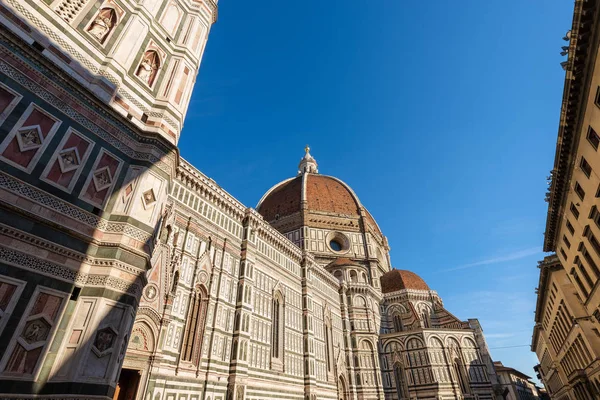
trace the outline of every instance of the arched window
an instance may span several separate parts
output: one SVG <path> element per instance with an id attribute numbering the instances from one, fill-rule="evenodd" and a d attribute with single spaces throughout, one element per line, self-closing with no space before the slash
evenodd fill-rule
<path id="1" fill-rule="evenodd" d="M 409 399 L 409 394 L 407 385 L 405 377 L 404 367 L 399 363 L 394 364 L 394 378 L 396 386 L 397 395 L 399 400 Z"/>
<path id="2" fill-rule="evenodd" d="M 206 313 L 208 299 L 207 292 L 203 287 L 198 286 L 191 300 L 191 303 L 189 308 L 185 334 L 182 351 L 182 356 L 184 361 L 192 362 L 197 365 L 200 359 L 201 349 L 203 339 L 205 315 Z"/>
<path id="3" fill-rule="evenodd" d="M 468 382 L 466 379 L 462 363 L 461 362 L 458 357 L 453 360 L 453 365 L 460 389 L 463 394 L 465 394 L 469 393 L 469 389 Z"/>
<path id="4" fill-rule="evenodd" d="M 429 316 L 427 311 L 423 311 L 422 316 L 423 326 L 424 328 L 428 328 L 430 327 L 430 323 Z"/>
<path id="5" fill-rule="evenodd" d="M 143 57 L 136 71 L 136 75 L 150 86 L 153 86 L 158 71 L 161 66 L 160 58 L 157 52 L 153 50 L 150 50 L 145 52 Z"/>
<path id="6" fill-rule="evenodd" d="M 395 314 L 393 317 L 393 320 L 394 328 L 396 332 L 400 332 L 403 331 L 403 325 L 401 316 L 399 314 Z"/>
<path id="7" fill-rule="evenodd" d="M 350 281 L 353 283 L 357 283 L 358 281 L 357 272 L 354 270 L 350 270 Z"/>
<path id="8" fill-rule="evenodd" d="M 117 24 L 117 16 L 116 11 L 112 8 L 102 8 L 95 17 L 92 22 L 88 27 L 87 32 L 99 42 L 102 44 L 104 43 L 109 35 Z"/>
<path id="9" fill-rule="evenodd" d="M 172 284 L 171 291 L 171 293 L 175 293 L 177 289 L 179 281 L 179 275 L 180 277 L 179 270 L 178 270 L 174 272 Z"/>
<path id="10" fill-rule="evenodd" d="M 324 335 L 326 355 L 326 360 L 327 372 L 332 372 L 333 357 L 332 344 L 332 334 L 331 321 L 326 319 L 324 326 Z"/>
<path id="11" fill-rule="evenodd" d="M 343 276 L 342 271 L 338 270 L 337 269 L 334 273 L 334 275 L 338 280 L 339 281 L 341 282 L 343 280 Z"/>
<path id="12" fill-rule="evenodd" d="M 272 358 L 281 359 L 283 348 L 282 349 L 283 342 L 282 338 L 283 334 L 283 325 L 284 321 L 283 316 L 283 298 L 281 293 L 277 292 L 274 296 L 272 303 L 272 337 L 271 348 Z"/>

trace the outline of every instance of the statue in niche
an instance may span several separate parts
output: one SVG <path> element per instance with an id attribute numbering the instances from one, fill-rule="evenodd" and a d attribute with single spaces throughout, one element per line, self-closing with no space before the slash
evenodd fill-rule
<path id="1" fill-rule="evenodd" d="M 116 24 L 117 19 L 115 10 L 111 8 L 102 8 L 99 12 L 93 21 L 87 31 L 101 43 L 103 43 L 112 29 L 113 29 Z"/>
<path id="2" fill-rule="evenodd" d="M 148 50 L 144 55 L 136 71 L 136 75 L 150 86 L 153 84 L 158 70 L 160 66 L 160 60 L 158 55 L 156 51 Z"/>

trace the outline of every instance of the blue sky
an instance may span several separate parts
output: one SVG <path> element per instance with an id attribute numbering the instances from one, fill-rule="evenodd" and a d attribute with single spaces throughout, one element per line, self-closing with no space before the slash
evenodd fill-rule
<path id="1" fill-rule="evenodd" d="M 322 173 L 339 177 L 349 184 L 374 216 L 390 242 L 394 267 L 416 271 L 441 295 L 447 308 L 461 318 L 480 318 L 494 358 L 532 375 L 536 357 L 527 347 L 497 348 L 530 344 L 537 283 L 547 204 L 543 201 L 546 188 L 545 178 L 552 169 L 564 75 L 560 66 L 562 39 L 571 24 L 572 1 L 413 1 L 397 0 L 261 1 L 222 0 L 218 20 L 212 30 L 180 142 L 181 154 L 247 206 L 254 206 L 266 190 L 279 181 L 294 175 L 305 144 L 309 144 Z"/>

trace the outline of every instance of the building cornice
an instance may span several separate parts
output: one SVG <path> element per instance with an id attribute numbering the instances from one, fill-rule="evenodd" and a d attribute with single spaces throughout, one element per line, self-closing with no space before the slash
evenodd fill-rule
<path id="1" fill-rule="evenodd" d="M 569 190 L 569 183 L 575 161 L 576 154 L 582 117 L 584 113 L 589 86 L 586 82 L 591 78 L 591 74 L 597 49 L 589 45 L 598 41 L 592 36 L 597 20 L 596 0 L 576 0 L 575 3 L 566 70 L 554 166 L 551 175 L 550 192 L 548 198 L 548 209 L 544 245 L 544 251 L 555 251 L 556 245 L 556 238 L 562 218 L 564 207 Z"/>

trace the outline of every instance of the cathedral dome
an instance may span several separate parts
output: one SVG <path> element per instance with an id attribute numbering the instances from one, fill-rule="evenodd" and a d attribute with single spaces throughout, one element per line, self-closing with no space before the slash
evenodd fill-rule
<path id="1" fill-rule="evenodd" d="M 269 189 L 257 204 L 256 209 L 269 224 L 301 248 L 310 251 L 318 260 L 321 265 L 326 265 L 340 257 L 372 262 L 377 260 L 382 273 L 389 270 L 388 249 L 387 241 L 371 214 L 366 210 L 353 190 L 339 178 L 320 174 L 317 167 L 317 162 L 306 146 L 304 157 L 300 160 L 297 175 L 281 182 Z"/>
<path id="2" fill-rule="evenodd" d="M 424 280 L 416 274 L 407 270 L 402 270 L 394 269 L 381 276 L 381 287 L 383 293 L 388 293 L 406 289 L 415 290 L 424 290 L 429 291 L 430 289 Z"/>
<path id="3" fill-rule="evenodd" d="M 310 148 L 306 147 L 304 156 L 299 163 L 297 176 L 283 181 L 273 186 L 263 197 L 259 202 L 256 208 L 265 220 L 273 224 L 282 219 L 295 215 L 299 215 L 303 211 L 315 214 L 329 215 L 344 218 L 348 221 L 349 225 L 358 228 L 358 221 L 362 216 L 364 223 L 380 236 L 383 236 L 376 222 L 369 212 L 363 207 L 354 191 L 345 183 L 339 179 L 331 176 L 318 174 L 317 162 L 309 152 Z"/>
<path id="4" fill-rule="evenodd" d="M 304 202 L 307 210 L 314 212 L 320 212 L 359 217 L 361 204 L 357 197 L 345 183 L 333 177 L 312 173 L 304 174 L 281 182 L 269 190 L 257 206 L 257 211 L 268 221 L 280 219 L 301 211 Z"/>

